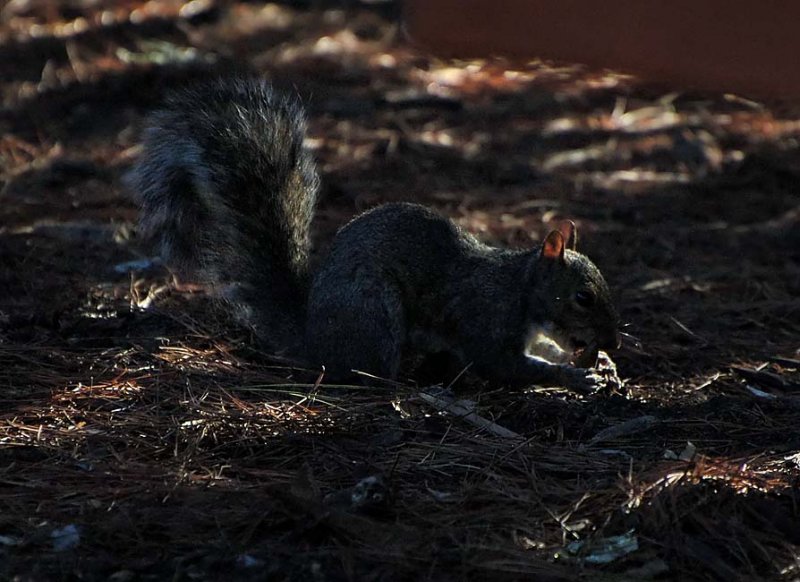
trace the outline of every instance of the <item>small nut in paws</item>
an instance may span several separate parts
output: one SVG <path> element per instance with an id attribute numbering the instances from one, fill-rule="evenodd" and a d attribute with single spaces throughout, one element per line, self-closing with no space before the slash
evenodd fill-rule
<path id="1" fill-rule="evenodd" d="M 571 389 L 582 392 L 595 392 L 604 386 L 604 379 L 595 368 L 576 368 L 568 366 L 562 366 L 561 371 L 562 381 L 565 387 Z"/>
<path id="2" fill-rule="evenodd" d="M 619 377 L 616 365 L 606 352 L 600 351 L 596 366 L 597 372 L 603 376 L 605 387 L 614 390 L 620 389 L 624 385 L 624 381 Z"/>

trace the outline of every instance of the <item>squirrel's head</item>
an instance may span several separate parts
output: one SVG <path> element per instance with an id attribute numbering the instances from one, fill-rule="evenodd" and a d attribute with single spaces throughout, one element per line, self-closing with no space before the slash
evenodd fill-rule
<path id="1" fill-rule="evenodd" d="M 528 297 L 530 314 L 547 314 L 545 323 L 549 335 L 564 348 L 572 351 L 589 346 L 601 349 L 614 349 L 619 347 L 618 316 L 612 302 L 607 283 L 597 267 L 585 256 L 575 250 L 577 236 L 574 223 L 570 221 L 563 224 L 559 230 L 553 230 L 547 235 L 539 249 L 531 253 L 528 266 L 529 288 L 533 291 Z"/>

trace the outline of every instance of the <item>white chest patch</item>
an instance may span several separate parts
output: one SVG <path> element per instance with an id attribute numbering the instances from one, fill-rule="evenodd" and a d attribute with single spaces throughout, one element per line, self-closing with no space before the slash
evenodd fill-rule
<path id="1" fill-rule="evenodd" d="M 572 355 L 569 351 L 563 349 L 561 345 L 552 337 L 551 326 L 545 325 L 541 326 L 537 326 L 531 329 L 528 335 L 525 352 L 527 356 L 545 361 L 554 364 L 561 364 L 568 363 Z"/>

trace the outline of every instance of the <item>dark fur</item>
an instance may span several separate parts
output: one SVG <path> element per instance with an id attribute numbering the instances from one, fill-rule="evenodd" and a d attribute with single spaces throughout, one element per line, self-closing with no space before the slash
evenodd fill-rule
<path id="1" fill-rule="evenodd" d="M 514 251 L 485 246 L 447 219 L 422 206 L 410 204 L 387 204 L 365 213 L 339 231 L 328 259 L 315 275 L 310 296 L 306 342 L 310 354 L 336 372 L 358 369 L 389 377 L 397 375 L 401 353 L 408 348 L 425 353 L 449 352 L 483 378 L 509 384 L 524 384 L 538 381 L 580 383 L 585 372 L 544 362 L 524 355 L 530 329 L 552 323 L 553 334 L 567 344 L 571 339 L 588 343 L 595 340 L 603 347 L 617 347 L 617 319 L 605 281 L 595 266 L 585 256 L 566 250 L 563 261 L 542 258 L 540 250 Z M 592 288 L 598 299 L 591 312 L 577 308 L 571 299 L 577 289 Z"/>
<path id="2" fill-rule="evenodd" d="M 164 110 L 154 114 L 144 140 L 144 152 L 128 181 L 141 194 L 143 230 L 158 242 L 166 262 L 197 273 L 205 280 L 234 289 L 228 299 L 274 349 L 288 349 L 340 377 L 357 369 L 388 378 L 397 376 L 402 356 L 408 351 L 449 353 L 483 377 L 505 383 L 553 382 L 584 386 L 589 372 L 525 356 L 526 342 L 532 330 L 545 325 L 561 342 L 595 342 L 602 347 L 617 347 L 617 319 L 603 276 L 585 256 L 568 250 L 559 259 L 547 258 L 540 248 L 529 251 L 511 251 L 484 246 L 449 220 L 417 204 L 388 204 L 363 214 L 339 231 L 331 252 L 313 278 L 308 272 L 309 226 L 314 210 L 318 180 L 310 155 L 302 149 L 303 113 L 294 103 L 275 96 L 264 82 L 238 79 L 203 86 L 172 96 Z M 590 310 L 576 304 L 575 293 L 589 288 L 597 298 Z"/>
<path id="3" fill-rule="evenodd" d="M 224 295 L 247 322 L 276 350 L 297 349 L 305 326 L 305 309 L 310 275 L 308 271 L 309 229 L 315 206 L 319 180 L 310 154 L 303 147 L 305 122 L 302 110 L 294 101 L 276 95 L 264 81 L 236 79 L 201 85 L 171 95 L 164 109 L 153 114 L 144 136 L 143 155 L 127 177 L 128 186 L 138 193 L 142 209 L 140 224 L 143 235 L 156 243 L 164 260 L 180 271 L 198 276 L 202 281 L 224 286 Z"/>

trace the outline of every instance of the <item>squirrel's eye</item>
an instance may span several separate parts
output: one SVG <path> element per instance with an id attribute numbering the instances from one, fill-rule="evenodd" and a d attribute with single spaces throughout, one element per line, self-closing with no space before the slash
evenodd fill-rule
<path id="1" fill-rule="evenodd" d="M 582 290 L 577 292 L 575 296 L 575 300 L 578 305 L 582 307 L 590 307 L 594 304 L 595 296 L 593 292 L 588 290 Z"/>

